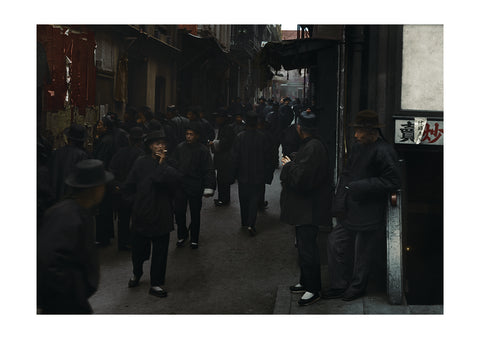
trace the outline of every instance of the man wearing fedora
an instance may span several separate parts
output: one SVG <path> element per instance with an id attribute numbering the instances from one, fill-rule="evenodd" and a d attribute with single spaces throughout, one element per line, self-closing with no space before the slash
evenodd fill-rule
<path id="1" fill-rule="evenodd" d="M 218 191 L 218 199 L 214 199 L 214 203 L 218 208 L 230 204 L 230 188 L 234 181 L 232 163 L 232 149 L 234 140 L 236 135 L 231 125 L 227 124 L 227 112 L 225 108 L 221 108 L 213 114 L 215 118 L 218 129 L 217 138 L 209 143 L 210 148 L 213 154 L 213 161 L 216 172 Z"/>
<path id="2" fill-rule="evenodd" d="M 128 250 L 131 244 L 130 237 L 130 229 L 129 231 L 133 201 L 123 194 L 120 188 L 125 182 L 130 171 L 137 158 L 145 154 L 143 140 L 144 137 L 142 128 L 138 127 L 131 127 L 129 137 L 130 145 L 119 149 L 114 155 L 110 163 L 110 171 L 114 174 L 115 178 L 113 185 L 113 206 L 118 216 L 117 226 L 118 232 L 117 237 L 119 250 Z"/>
<path id="3" fill-rule="evenodd" d="M 150 250 L 151 252 L 150 285 L 149 294 L 159 297 L 167 297 L 167 291 L 161 287 L 165 282 L 166 270 L 170 233 L 174 229 L 173 202 L 175 190 L 180 178 L 180 174 L 169 159 L 168 154 L 166 133 L 162 130 L 158 130 L 145 135 L 144 142 L 149 152 L 136 160 L 122 188 L 125 193 L 133 197 L 132 220 L 132 254 L 133 276 L 128 283 L 129 288 L 138 286 L 140 279 L 143 274 L 143 263 L 150 258 Z"/>
<path id="4" fill-rule="evenodd" d="M 323 294 L 324 298 L 341 298 L 345 301 L 350 301 L 356 299 L 365 293 L 372 259 L 378 240 L 378 231 L 385 227 L 385 212 L 388 194 L 400 188 L 401 180 L 395 149 L 381 137 L 379 119 L 377 113 L 371 110 L 364 110 L 357 113 L 354 123 L 349 126 L 354 128 L 356 142 L 352 147 L 345 167 L 340 177 L 333 203 L 333 212 L 337 219 L 338 223 L 329 235 L 327 252 L 330 281 L 330 289 Z"/>
<path id="5" fill-rule="evenodd" d="M 72 188 L 70 194 L 63 200 L 46 211 L 42 227 L 38 230 L 37 241 L 37 306 L 40 313 L 49 314 L 87 314 L 93 312 L 87 299 L 97 291 L 99 280 L 99 264 L 95 244 L 94 221 L 92 211 L 102 201 L 105 190 L 105 184 L 113 179 L 113 175 L 105 171 L 101 160 L 89 159 L 78 162 L 73 170 L 66 179 L 65 183 Z"/>
<path id="6" fill-rule="evenodd" d="M 301 140 L 300 146 L 297 152 L 282 157 L 282 163 L 283 167 L 280 176 L 282 187 L 280 203 L 281 209 L 281 220 L 286 223 L 295 226 L 296 240 L 299 258 L 300 274 L 299 284 L 290 286 L 291 293 L 304 293 L 298 301 L 299 306 L 309 305 L 321 299 L 321 276 L 320 257 L 317 242 L 318 226 L 331 226 L 332 219 L 331 214 L 332 178 L 329 172 L 329 159 L 326 147 L 319 139 L 315 137 L 317 123 L 315 114 L 309 111 L 305 111 L 300 114 L 296 128 Z"/>
<path id="7" fill-rule="evenodd" d="M 84 144 L 87 137 L 87 132 L 84 126 L 83 126 L 74 123 L 63 132 L 67 139 L 67 144 L 64 146 L 54 151 L 50 160 L 49 166 L 50 178 L 53 191 L 55 195 L 55 200 L 60 201 L 66 193 L 65 180 L 72 171 L 77 163 L 82 160 L 88 159 L 88 156 L 84 148 Z"/>

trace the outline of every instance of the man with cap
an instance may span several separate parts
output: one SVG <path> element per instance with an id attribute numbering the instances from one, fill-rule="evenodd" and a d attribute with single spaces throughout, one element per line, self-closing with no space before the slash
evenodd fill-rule
<path id="1" fill-rule="evenodd" d="M 220 108 L 214 115 L 218 129 L 217 138 L 209 143 L 209 145 L 213 154 L 213 158 L 214 166 L 217 172 L 218 199 L 214 199 L 214 203 L 218 207 L 224 206 L 230 204 L 230 187 L 233 183 L 232 152 L 233 143 L 236 135 L 231 125 L 227 124 L 227 112 L 225 108 Z"/>
<path id="2" fill-rule="evenodd" d="M 258 101 L 260 103 L 255 107 L 255 111 L 256 113 L 258 118 L 262 118 L 263 119 L 265 115 L 265 113 L 264 111 L 266 106 L 265 99 L 263 96 L 261 97 L 260 97 Z"/>
<path id="3" fill-rule="evenodd" d="M 257 129 L 258 115 L 253 111 L 246 112 L 246 130 L 237 135 L 233 148 L 233 160 L 234 176 L 238 182 L 238 188 L 241 216 L 241 226 L 246 227 L 251 236 L 256 235 L 256 219 L 258 210 L 259 202 L 262 198 L 262 193 L 272 169 L 271 152 L 272 147 L 271 143 L 266 135 Z"/>
<path id="4" fill-rule="evenodd" d="M 282 132 L 291 125 L 292 121 L 294 117 L 294 113 L 290 105 L 291 100 L 289 97 L 285 97 L 279 109 L 279 119 L 280 125 Z"/>
<path id="5" fill-rule="evenodd" d="M 102 200 L 105 190 L 105 184 L 114 178 L 112 174 L 105 171 L 101 161 L 93 159 L 79 161 L 64 182 L 71 187 L 71 193 L 62 201 L 51 207 L 45 214 L 42 228 L 38 230 L 37 245 L 37 306 L 40 313 L 51 314 L 87 314 L 93 312 L 87 299 L 96 292 L 99 282 L 99 264 L 95 244 L 94 221 L 92 211 Z"/>
<path id="6" fill-rule="evenodd" d="M 166 136 L 163 129 L 146 134 L 144 141 L 149 153 L 139 157 L 135 162 L 122 188 L 125 193 L 133 197 L 132 220 L 132 254 L 133 276 L 128 283 L 129 288 L 139 286 L 140 279 L 143 274 L 143 262 L 149 259 L 151 250 L 150 285 L 149 294 L 159 297 L 167 297 L 167 292 L 164 288 L 168 252 L 170 233 L 174 228 L 173 202 L 175 189 L 178 185 L 180 174 L 174 166 L 167 155 L 167 143 Z"/>
<path id="7" fill-rule="evenodd" d="M 182 175 L 180 187 L 176 190 L 175 205 L 175 218 L 177 225 L 177 237 L 178 235 L 177 247 L 183 247 L 190 236 L 191 240 L 190 246 L 193 250 L 198 248 L 200 227 L 200 215 L 202 204 L 202 197 L 213 197 L 216 186 L 215 172 L 211 155 L 209 149 L 204 145 L 199 142 L 201 128 L 197 121 L 191 121 L 187 127 L 186 132 L 186 140 L 178 145 L 174 152 L 173 157 L 177 164 L 178 168 Z M 186 221 L 187 204 L 190 210 L 191 222 L 187 230 Z"/>
<path id="8" fill-rule="evenodd" d="M 341 298 L 346 301 L 354 300 L 365 293 L 373 255 L 377 244 L 378 232 L 385 227 L 385 211 L 388 194 L 400 188 L 401 182 L 396 153 L 392 146 L 385 141 L 381 136 L 379 120 L 377 113 L 371 110 L 364 110 L 357 113 L 354 123 L 349 126 L 354 128 L 356 142 L 352 147 L 345 167 L 340 177 L 333 203 L 333 212 L 337 219 L 338 223 L 333 229 L 328 238 L 328 263 L 330 279 L 330 289 L 324 293 L 324 298 Z"/>
<path id="9" fill-rule="evenodd" d="M 305 111 L 300 114 L 297 126 L 297 132 L 302 140 L 298 152 L 282 157 L 282 163 L 283 167 L 280 176 L 282 187 L 280 203 L 281 207 L 281 220 L 286 223 L 295 226 L 296 240 L 299 258 L 300 274 L 299 284 L 290 286 L 291 293 L 304 293 L 298 301 L 299 306 L 309 305 L 321 299 L 321 272 L 319 250 L 317 244 L 318 226 L 331 226 L 332 219 L 331 214 L 332 178 L 329 172 L 329 159 L 326 147 L 318 138 L 314 138 L 317 123 L 315 114 Z"/>
<path id="10" fill-rule="evenodd" d="M 236 135 L 245 130 L 246 126 L 244 121 L 243 119 L 242 112 L 238 111 L 234 113 L 233 114 L 233 118 L 234 120 L 230 125 L 232 128 L 235 134 Z"/>
<path id="11" fill-rule="evenodd" d="M 67 139 L 67 144 L 64 146 L 54 151 L 49 162 L 49 170 L 52 188 L 55 196 L 55 201 L 60 201 L 67 192 L 66 191 L 65 180 L 72 171 L 77 163 L 82 160 L 88 159 L 88 156 L 84 148 L 84 144 L 87 137 L 87 132 L 84 126 L 73 123 L 73 124 L 63 132 Z"/>
<path id="12" fill-rule="evenodd" d="M 110 163 L 110 171 L 115 175 L 113 194 L 113 206 L 118 216 L 117 226 L 118 230 L 118 250 L 127 250 L 130 246 L 130 225 L 131 213 L 133 201 L 124 195 L 120 189 L 121 185 L 125 182 L 132 167 L 138 157 L 145 154 L 143 142 L 143 130 L 139 127 L 131 127 L 129 137 L 130 145 L 119 149 L 113 157 Z"/>

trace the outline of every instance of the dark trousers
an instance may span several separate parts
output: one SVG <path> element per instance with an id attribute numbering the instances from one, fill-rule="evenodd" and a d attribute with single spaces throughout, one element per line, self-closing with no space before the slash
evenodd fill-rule
<path id="1" fill-rule="evenodd" d="M 141 277 L 143 274 L 143 263 L 150 258 L 150 251 L 151 253 L 150 282 L 151 286 L 159 286 L 165 284 L 165 278 L 167 262 L 170 233 L 161 236 L 149 237 L 142 236 L 136 232 L 132 232 L 132 252 L 133 274 L 137 277 Z"/>
<path id="2" fill-rule="evenodd" d="M 178 190 L 176 194 L 175 201 L 175 218 L 177 226 L 177 233 L 178 239 L 186 239 L 190 229 L 191 242 L 196 242 L 197 244 L 199 239 L 200 225 L 200 216 L 202 204 L 202 195 L 198 196 L 190 196 L 186 194 L 183 190 Z M 188 230 L 186 226 L 186 221 L 187 205 L 189 206 L 191 222 L 189 228 Z"/>
<path id="3" fill-rule="evenodd" d="M 376 231 L 351 231 L 338 224 L 329 235 L 327 251 L 328 255 L 328 264 L 330 280 L 330 287 L 334 289 L 345 289 L 352 293 L 359 294 L 365 292 L 368 281 L 368 277 L 371 267 L 372 259 L 375 248 L 376 240 Z"/>
<path id="4" fill-rule="evenodd" d="M 218 200 L 222 201 L 223 203 L 227 203 L 227 205 L 230 201 L 231 185 L 226 183 L 218 182 L 217 181 L 218 191 Z"/>
<path id="5" fill-rule="evenodd" d="M 321 291 L 321 268 L 320 255 L 317 243 L 318 226 L 314 225 L 300 225 L 295 227 L 300 270 L 300 284 L 309 292 L 313 293 Z"/>
<path id="6" fill-rule="evenodd" d="M 120 247 L 130 245 L 131 241 L 130 236 L 130 223 L 132 210 L 132 206 L 128 203 L 124 203 L 117 209 L 118 221 L 118 246 Z"/>
<path id="7" fill-rule="evenodd" d="M 262 191 L 266 184 L 258 184 L 238 183 L 238 189 L 240 206 L 241 216 L 241 221 L 242 227 L 250 227 L 254 228 L 256 224 L 257 212 L 258 211 L 259 199 L 261 199 Z"/>
<path id="8" fill-rule="evenodd" d="M 98 209 L 98 213 L 96 216 L 96 241 L 102 244 L 109 244 L 110 239 L 114 237 L 113 211 L 112 200 L 112 194 L 107 190 L 103 199 Z"/>

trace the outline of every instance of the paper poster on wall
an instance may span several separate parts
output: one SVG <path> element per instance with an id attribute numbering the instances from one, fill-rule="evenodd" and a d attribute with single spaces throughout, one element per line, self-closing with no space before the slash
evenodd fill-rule
<path id="1" fill-rule="evenodd" d="M 426 118 L 419 118 L 415 119 L 401 119 L 395 120 L 395 144 L 409 144 L 416 145 L 414 144 L 429 145 L 443 145 L 443 139 L 444 129 L 442 120 L 429 120 Z M 424 132 L 421 132 L 422 128 Z"/>

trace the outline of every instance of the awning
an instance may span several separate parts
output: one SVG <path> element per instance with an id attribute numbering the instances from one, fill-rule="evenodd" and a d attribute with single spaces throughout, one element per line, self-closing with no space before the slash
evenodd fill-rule
<path id="1" fill-rule="evenodd" d="M 282 66 L 286 70 L 290 70 L 310 67 L 311 66 L 317 64 L 317 53 L 322 50 L 331 48 L 337 45 L 337 41 L 318 39 L 304 39 L 300 40 L 291 40 L 279 42 L 268 42 L 260 52 L 260 59 L 263 64 L 269 65 L 276 70 L 280 70 Z"/>

